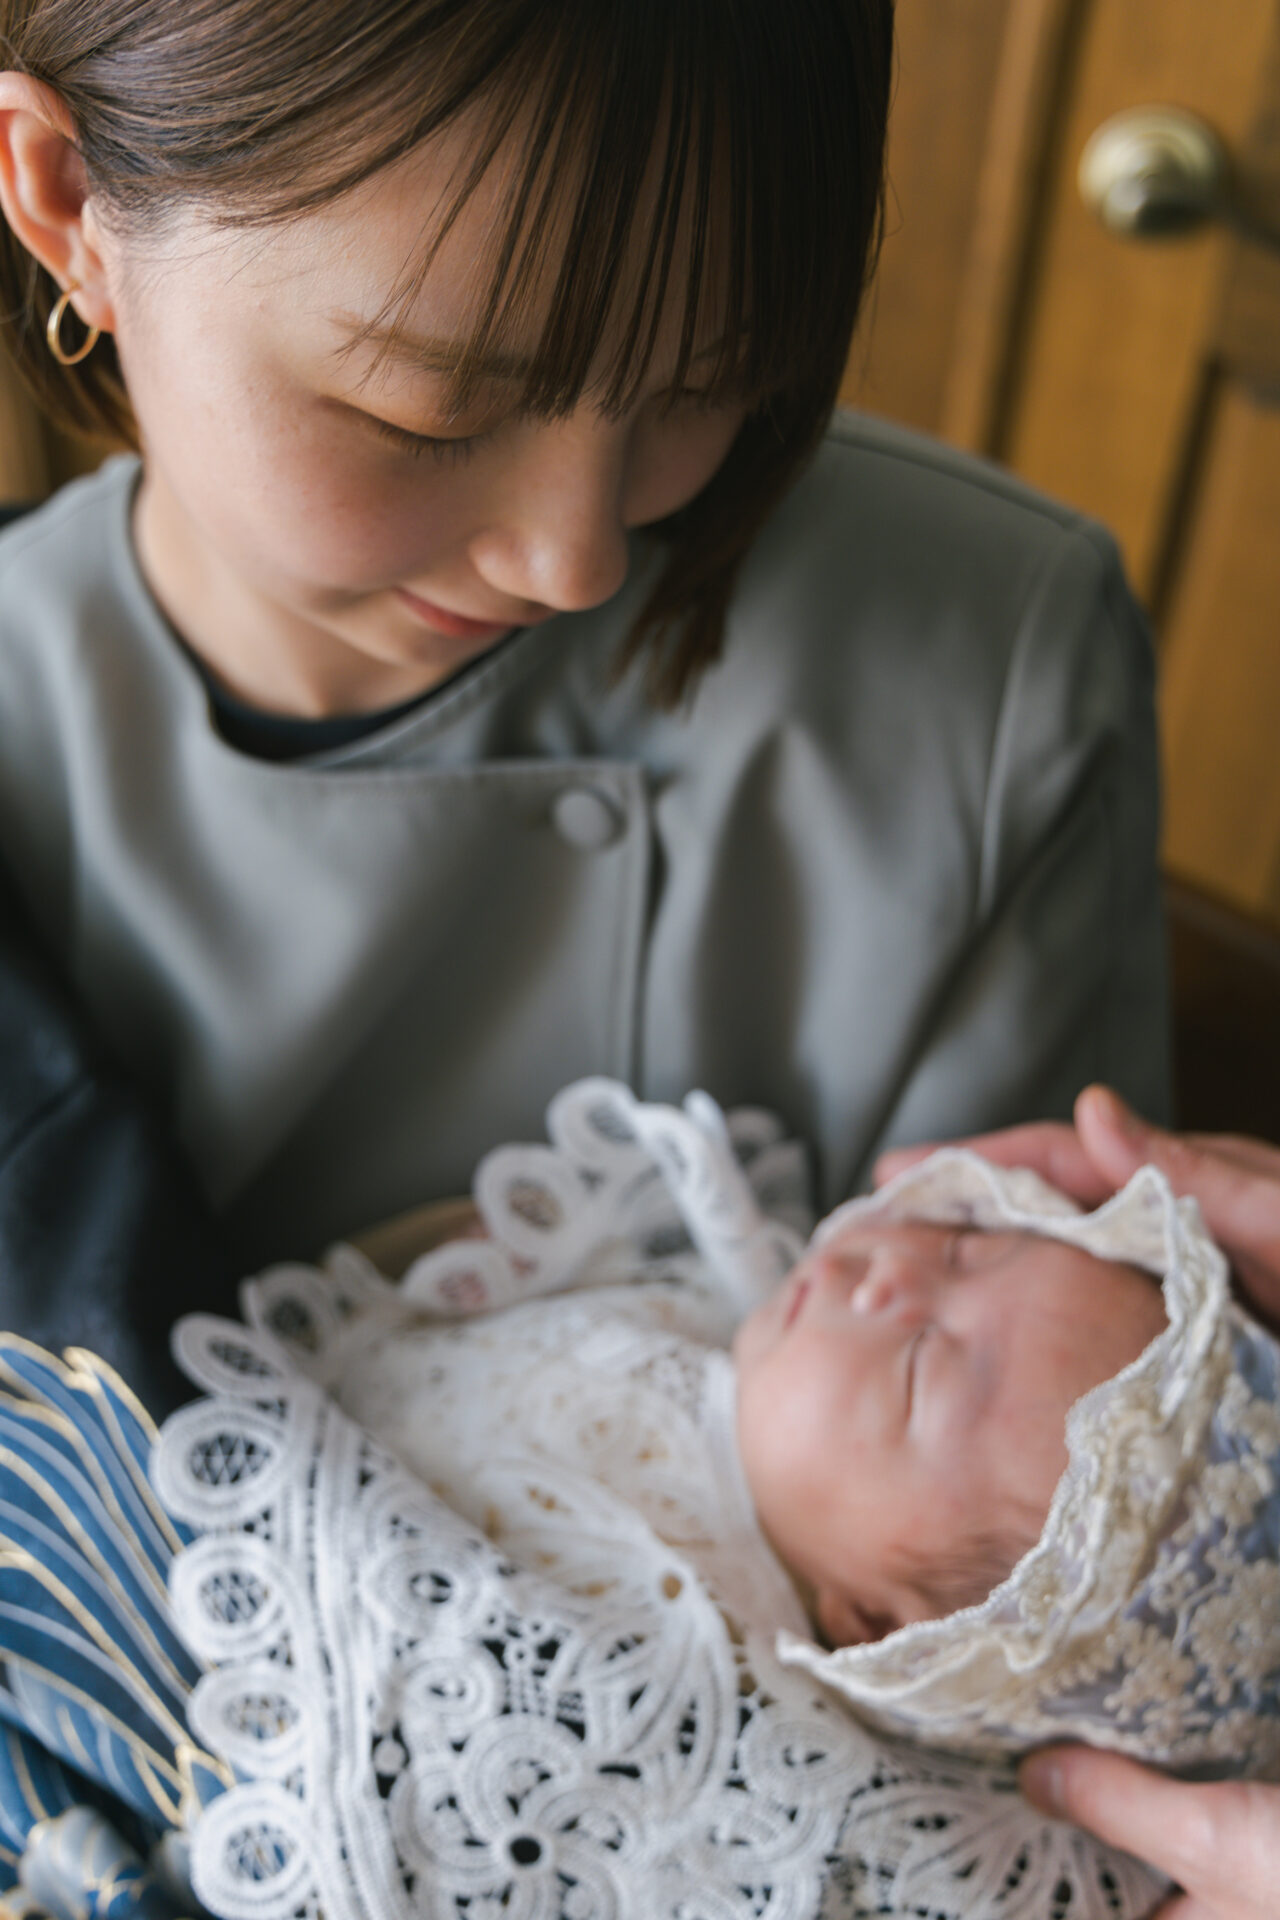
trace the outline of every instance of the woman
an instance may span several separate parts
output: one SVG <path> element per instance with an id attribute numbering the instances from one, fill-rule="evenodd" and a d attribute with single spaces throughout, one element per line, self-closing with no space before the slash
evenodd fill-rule
<path id="1" fill-rule="evenodd" d="M 1107 538 L 1006 478 L 885 427 L 830 418 L 875 243 L 889 74 L 889 0 L 651 6 L 399 0 L 351 23 L 339 2 L 5 0 L 0 196 L 7 222 L 3 306 L 25 371 L 63 416 L 124 432 L 141 449 L 9 530 L 0 542 L 0 856 L 94 1028 L 145 1086 L 245 1267 L 322 1244 L 460 1186 L 491 1141 L 527 1135 L 556 1085 L 598 1071 L 662 1098 L 701 1082 L 727 1101 L 766 1101 L 816 1147 L 823 1202 L 845 1195 L 892 1142 L 1057 1111 L 1100 1072 L 1156 1112 L 1166 1099 L 1150 651 Z"/>

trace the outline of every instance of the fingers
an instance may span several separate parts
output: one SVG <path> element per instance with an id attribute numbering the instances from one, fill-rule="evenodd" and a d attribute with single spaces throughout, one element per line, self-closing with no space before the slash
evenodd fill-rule
<path id="1" fill-rule="evenodd" d="M 1021 1789 L 1040 1811 L 1075 1822 L 1105 1841 L 1129 1851 L 1170 1876 L 1185 1892 L 1186 1902 L 1175 1900 L 1163 1920 L 1275 1920 L 1275 1890 L 1280 1884 L 1280 1788 L 1240 1782 L 1193 1785 L 1169 1779 L 1118 1755 L 1061 1746 L 1034 1755 L 1020 1768 Z"/>
<path id="2" fill-rule="evenodd" d="M 1088 1207 L 1098 1204 L 1114 1190 L 1083 1149 L 1074 1129 L 1066 1123 L 1041 1122 L 967 1138 L 954 1144 L 965 1146 L 1002 1166 L 1029 1166 L 1049 1182 Z M 936 1144 L 891 1150 L 880 1156 L 875 1167 L 875 1181 L 878 1186 L 934 1151 Z"/>
<path id="3" fill-rule="evenodd" d="M 1174 1135 L 1143 1120 L 1107 1087 L 1088 1087 L 1076 1102 L 1075 1125 L 1037 1123 L 971 1137 L 960 1142 L 1002 1166 L 1028 1166 L 1085 1206 L 1098 1206 L 1144 1165 L 1152 1162 L 1165 1173 L 1176 1193 L 1195 1197 L 1211 1232 L 1227 1253 L 1253 1310 L 1280 1325 L 1280 1147 L 1238 1136 Z M 874 1167 L 878 1186 L 934 1151 L 932 1144 L 885 1152 Z"/>
<path id="4" fill-rule="evenodd" d="M 1126 1758 L 1081 1747 L 1059 1747 L 1033 1754 L 1021 1767 L 1018 1781 L 1025 1796 L 1044 1813 L 1073 1821 L 1105 1841 L 1129 1851 L 1178 1879 L 1187 1860 L 1169 1858 L 1171 1844 L 1182 1849 L 1184 1825 L 1175 1795 L 1187 1790 Z"/>
<path id="5" fill-rule="evenodd" d="M 1242 1136 L 1190 1133 L 1182 1136 L 1187 1142 L 1202 1151 L 1211 1151 L 1219 1157 L 1260 1176 L 1280 1181 L 1280 1148 L 1266 1142 Z"/>
<path id="6" fill-rule="evenodd" d="M 1234 1136 L 1172 1135 L 1141 1120 L 1108 1089 L 1094 1086 L 1083 1092 L 1075 1107 L 1080 1144 L 1098 1169 L 1118 1185 L 1142 1164 L 1152 1161 L 1165 1173 L 1176 1193 L 1192 1195 L 1199 1204 L 1208 1228 L 1230 1256 L 1253 1306 L 1264 1315 L 1280 1316 L 1280 1148 Z"/>
<path id="7" fill-rule="evenodd" d="M 1085 1088 L 1076 1100 L 1074 1114 L 1077 1135 L 1083 1151 L 1112 1191 L 1125 1184 L 1140 1167 L 1153 1159 L 1157 1140 L 1170 1144 L 1172 1137 L 1146 1122 L 1109 1088 L 1096 1085 Z"/>
<path id="8" fill-rule="evenodd" d="M 939 1142 L 930 1142 L 889 1150 L 881 1154 L 874 1163 L 873 1177 L 876 1187 L 884 1185 L 899 1173 L 919 1163 L 937 1149 Z"/>
<path id="9" fill-rule="evenodd" d="M 1280 1236 L 1280 1150 L 1263 1142 L 1230 1135 L 1173 1134 L 1142 1119 L 1109 1088 L 1091 1085 L 1078 1096 L 1075 1113 L 1076 1129 L 1083 1148 L 1099 1172 L 1105 1172 L 1118 1185 L 1148 1161 L 1159 1166 L 1179 1193 L 1192 1194 L 1199 1202 L 1209 1226 L 1223 1238 L 1243 1215 L 1256 1216 L 1258 1222 Z"/>

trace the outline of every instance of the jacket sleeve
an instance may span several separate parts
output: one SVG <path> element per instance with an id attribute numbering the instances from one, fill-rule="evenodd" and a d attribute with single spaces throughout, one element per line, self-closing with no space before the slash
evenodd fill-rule
<path id="1" fill-rule="evenodd" d="M 54 971 L 6 874 L 0 874 L 0 1325 L 54 1351 L 84 1345 L 111 1363 L 157 1418 L 190 1397 L 192 1391 L 169 1356 L 170 1322 L 186 1310 L 236 1313 L 236 1272 L 192 1175 L 126 1079 L 104 1053 Z"/>
<path id="2" fill-rule="evenodd" d="M 1106 1080 L 1149 1117 L 1167 1121 L 1171 1104 L 1166 942 L 1157 856 L 1158 784 L 1153 655 L 1145 622 L 1128 591 L 1114 544 L 1098 529 L 1084 525 L 1070 535 L 1026 608 L 1007 675 L 990 766 L 973 934 L 922 1022 L 886 1122 L 862 1170 L 864 1179 L 882 1148 L 1042 1118 L 1066 1118 L 1078 1091 L 1092 1080 Z"/>

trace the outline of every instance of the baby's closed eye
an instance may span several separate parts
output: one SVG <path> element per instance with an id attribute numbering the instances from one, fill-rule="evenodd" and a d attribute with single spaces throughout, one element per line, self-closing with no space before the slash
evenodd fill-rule
<path id="1" fill-rule="evenodd" d="M 994 1232 L 967 1225 L 958 1227 L 948 1234 L 944 1251 L 944 1265 L 956 1271 L 986 1270 L 1000 1265 L 1015 1254 L 1025 1243 L 1030 1236 L 1012 1232 Z"/>

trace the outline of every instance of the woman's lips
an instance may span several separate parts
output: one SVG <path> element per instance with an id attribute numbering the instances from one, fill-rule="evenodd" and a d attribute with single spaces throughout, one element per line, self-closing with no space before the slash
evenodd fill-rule
<path id="1" fill-rule="evenodd" d="M 511 620 L 503 622 L 488 622 L 472 619 L 439 607 L 401 587 L 396 587 L 393 592 L 421 622 L 446 637 L 475 640 L 494 640 L 511 631 L 522 622 Z"/>

